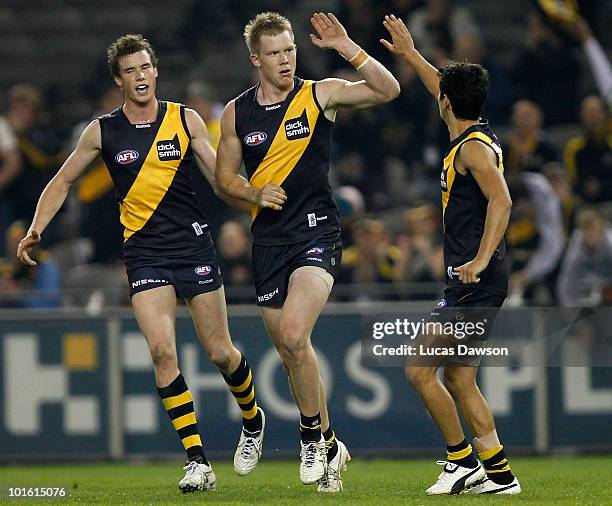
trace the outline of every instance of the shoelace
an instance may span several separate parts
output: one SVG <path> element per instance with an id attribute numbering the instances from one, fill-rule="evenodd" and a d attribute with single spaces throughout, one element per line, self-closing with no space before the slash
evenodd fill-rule
<path id="1" fill-rule="evenodd" d="M 255 437 L 245 436 L 241 449 L 241 452 L 245 457 L 250 458 L 253 453 L 257 451 L 257 441 Z"/>
<path id="2" fill-rule="evenodd" d="M 198 470 L 198 463 L 195 461 L 191 461 L 188 465 L 183 468 L 183 469 L 187 471 L 186 476 L 187 477 L 189 477 L 193 474 Z"/>
<path id="3" fill-rule="evenodd" d="M 306 467 L 313 467 L 315 464 L 317 455 L 319 450 L 318 443 L 313 442 L 308 444 L 302 449 L 302 454 L 304 457 L 304 463 Z"/>
<path id="4" fill-rule="evenodd" d="M 437 483 L 440 483 L 445 477 L 446 470 L 444 469 L 442 473 L 438 476 L 438 480 Z M 451 464 L 450 462 L 441 460 L 439 460 L 435 462 L 438 465 L 446 466 L 446 464 Z"/>

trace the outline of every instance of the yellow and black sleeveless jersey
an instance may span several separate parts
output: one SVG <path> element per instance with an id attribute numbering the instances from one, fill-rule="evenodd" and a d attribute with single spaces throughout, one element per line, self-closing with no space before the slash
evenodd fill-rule
<path id="1" fill-rule="evenodd" d="M 102 156 L 114 183 L 120 214 L 120 219 L 124 229 L 124 252 L 126 260 L 142 256 L 157 256 L 176 257 L 193 255 L 210 245 L 211 241 L 204 215 L 198 206 L 192 186 L 191 171 L 193 157 L 190 144 L 190 135 L 186 124 L 184 106 L 176 103 L 159 101 L 158 115 L 154 122 L 147 124 L 131 124 L 121 108 L 99 118 L 102 138 Z"/>
<path id="2" fill-rule="evenodd" d="M 477 254 L 484 231 L 488 202 L 470 171 L 464 176 L 455 170 L 454 161 L 461 148 L 466 142 L 479 141 L 491 147 L 497 156 L 499 171 L 503 173 L 503 160 L 501 147 L 497 138 L 490 128 L 487 121 L 481 120 L 480 124 L 472 126 L 452 141 L 444 157 L 441 181 L 444 232 L 444 255 L 447 286 L 459 286 L 476 288 L 503 295 L 507 295 L 508 270 L 505 239 L 501 241 L 494 253 L 487 268 L 480 275 L 480 283 L 471 285 L 463 285 L 454 269 L 472 260 Z"/>
<path id="3" fill-rule="evenodd" d="M 328 178 L 332 123 L 326 118 L 316 98 L 315 92 L 316 82 L 295 78 L 294 88 L 283 102 L 264 106 L 257 102 L 257 86 L 246 91 L 235 99 L 235 130 L 242 143 L 243 157 L 248 178 L 255 187 L 260 188 L 269 183 L 280 185 L 287 192 L 287 199 L 282 211 L 256 208 L 252 211 L 252 231 L 254 243 L 264 245 L 278 245 L 299 243 L 330 229 L 339 229 L 339 214 L 333 198 Z"/>

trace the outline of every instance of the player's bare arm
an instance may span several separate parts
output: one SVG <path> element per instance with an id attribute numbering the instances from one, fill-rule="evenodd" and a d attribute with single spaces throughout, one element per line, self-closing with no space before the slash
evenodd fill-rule
<path id="1" fill-rule="evenodd" d="M 331 78 L 320 81 L 316 86 L 317 97 L 322 108 L 327 111 L 333 111 L 341 107 L 367 108 L 391 101 L 400 94 L 400 85 L 390 71 L 373 58 L 369 56 L 349 37 L 345 28 L 333 14 L 315 13 L 310 20 L 317 35 L 310 34 L 311 41 L 319 48 L 334 49 L 355 66 L 363 80 L 355 82 Z"/>
<path id="2" fill-rule="evenodd" d="M 507 186 L 502 174 L 498 169 L 496 156 L 492 149 L 479 141 L 474 141 L 463 144 L 455 167 L 461 174 L 470 171 L 488 202 L 484 231 L 476 257 L 471 261 L 457 268 L 460 280 L 464 283 L 478 283 L 480 280 L 478 276 L 487 266 L 494 252 L 505 234 L 509 219 L 512 202 Z"/>
<path id="3" fill-rule="evenodd" d="M 242 161 L 242 144 L 235 131 L 235 103 L 232 101 L 227 104 L 221 118 L 221 135 L 217 152 L 216 173 L 216 180 L 220 192 L 230 197 L 247 203 L 251 206 L 265 207 L 280 211 L 287 197 L 285 191 L 279 186 L 272 184 L 267 184 L 262 188 L 257 188 L 239 173 Z"/>
<path id="4" fill-rule="evenodd" d="M 440 93 L 439 86 L 440 78 L 438 70 L 425 59 L 418 51 L 415 47 L 412 37 L 408 29 L 402 20 L 393 15 L 386 15 L 383 24 L 391 36 L 392 42 L 382 39 L 380 41 L 386 49 L 396 56 L 404 60 L 414 68 L 425 87 L 434 98 L 438 99 Z"/>
<path id="5" fill-rule="evenodd" d="M 185 108 L 185 117 L 191 138 L 191 145 L 195 158 L 197 166 L 204 176 L 217 196 L 230 205 L 249 211 L 251 206 L 246 202 L 238 199 L 232 198 L 220 191 L 217 184 L 215 167 L 216 165 L 216 153 L 210 142 L 208 131 L 205 123 L 199 114 L 191 109 Z"/>
<path id="6" fill-rule="evenodd" d="M 101 129 L 97 119 L 90 123 L 81 136 L 77 146 L 64 163 L 57 173 L 44 189 L 39 199 L 32 223 L 26 236 L 21 240 L 16 254 L 24 264 L 37 265 L 29 256 L 29 252 L 33 246 L 40 242 L 41 234 L 62 206 L 73 184 L 95 158 L 100 154 L 101 146 Z"/>

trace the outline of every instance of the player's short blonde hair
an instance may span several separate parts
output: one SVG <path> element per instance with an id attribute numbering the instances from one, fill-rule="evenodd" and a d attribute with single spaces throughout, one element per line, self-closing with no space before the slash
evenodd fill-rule
<path id="1" fill-rule="evenodd" d="M 273 36 L 281 34 L 285 31 L 289 32 L 292 38 L 294 35 L 291 23 L 287 18 L 276 12 L 264 12 L 258 14 L 246 24 L 244 31 L 244 36 L 246 44 L 250 52 L 254 54 L 258 54 L 260 47 L 260 40 L 262 35 L 268 35 Z"/>

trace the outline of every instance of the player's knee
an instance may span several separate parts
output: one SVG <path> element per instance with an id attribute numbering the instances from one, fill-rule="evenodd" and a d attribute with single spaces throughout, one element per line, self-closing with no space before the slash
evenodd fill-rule
<path id="1" fill-rule="evenodd" d="M 432 372 L 431 368 L 408 365 L 405 368 L 405 375 L 408 381 L 412 384 L 414 388 L 418 390 L 430 381 L 435 374 L 435 371 Z"/>
<path id="2" fill-rule="evenodd" d="M 150 348 L 150 352 L 153 364 L 156 369 L 163 369 L 177 367 L 177 362 L 176 350 L 173 345 L 165 343 L 159 343 L 151 346 Z"/>
<path id="3" fill-rule="evenodd" d="M 279 348 L 279 352 L 283 363 L 283 367 L 286 369 L 303 358 L 304 354 L 310 350 L 310 343 L 307 335 L 302 332 L 297 328 L 288 325 L 284 330 L 281 326 L 281 342 Z"/>
<path id="4" fill-rule="evenodd" d="M 219 369 L 224 370 L 228 370 L 231 361 L 231 357 L 230 350 L 226 348 L 222 347 L 215 347 L 212 349 L 207 350 L 208 356 L 211 362 L 216 365 Z"/>
<path id="5" fill-rule="evenodd" d="M 455 373 L 456 371 L 449 369 L 445 369 L 443 381 L 444 385 L 451 394 L 455 396 L 467 391 L 475 385 L 474 380 L 463 375 Z"/>

